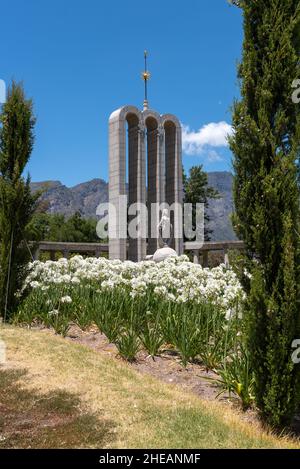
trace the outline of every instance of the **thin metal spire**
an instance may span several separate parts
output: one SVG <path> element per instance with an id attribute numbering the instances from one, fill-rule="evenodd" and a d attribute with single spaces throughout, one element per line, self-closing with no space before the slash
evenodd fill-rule
<path id="1" fill-rule="evenodd" d="M 144 71 L 142 74 L 142 78 L 144 81 L 144 101 L 143 106 L 144 110 L 148 109 L 148 90 L 147 85 L 148 81 L 150 78 L 150 74 L 148 70 L 147 69 L 147 61 L 148 53 L 146 49 L 144 52 Z"/>

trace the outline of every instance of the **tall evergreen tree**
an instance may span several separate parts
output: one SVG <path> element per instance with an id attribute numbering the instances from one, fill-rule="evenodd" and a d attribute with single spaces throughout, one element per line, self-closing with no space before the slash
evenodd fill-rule
<path id="1" fill-rule="evenodd" d="M 237 235 L 244 240 L 246 247 L 245 265 L 251 275 L 251 281 L 245 284 L 247 292 L 247 301 L 245 314 L 248 346 L 255 375 L 257 404 L 265 421 L 277 427 L 288 424 L 300 403 L 300 367 L 293 364 L 291 344 L 294 339 L 300 337 L 300 318 L 299 227 L 299 191 L 297 185 L 297 174 L 296 161 L 300 146 L 300 107 L 292 102 L 292 81 L 300 76 L 299 57 L 299 34 L 300 0 L 242 0 L 233 2 L 242 8 L 244 20 L 244 41 L 242 62 L 239 67 L 239 77 L 241 81 L 241 100 L 234 104 L 233 120 L 234 134 L 230 140 L 230 145 L 234 155 L 234 188 L 235 214 L 234 222 Z"/>
<path id="2" fill-rule="evenodd" d="M 13 82 L 8 89 L 6 102 L 3 106 L 0 116 L 0 243 L 0 315 L 6 319 L 16 305 L 16 292 L 21 287 L 24 276 L 26 265 L 29 259 L 29 253 L 24 238 L 25 229 L 33 213 L 37 196 L 32 196 L 30 190 L 30 181 L 29 177 L 25 180 L 22 175 L 31 153 L 34 140 L 33 130 L 35 122 L 32 110 L 32 104 L 31 100 L 26 100 L 22 86 Z"/>
<path id="3" fill-rule="evenodd" d="M 183 170 L 184 203 L 188 203 L 193 204 L 192 219 L 193 231 L 196 227 L 196 203 L 203 203 L 205 208 L 204 215 L 204 235 L 205 241 L 209 241 L 212 233 L 212 230 L 209 229 L 209 223 L 210 219 L 208 214 L 209 200 L 216 199 L 220 197 L 219 193 L 212 187 L 208 186 L 208 180 L 207 173 L 204 172 L 202 165 L 190 167 L 188 177 Z"/>

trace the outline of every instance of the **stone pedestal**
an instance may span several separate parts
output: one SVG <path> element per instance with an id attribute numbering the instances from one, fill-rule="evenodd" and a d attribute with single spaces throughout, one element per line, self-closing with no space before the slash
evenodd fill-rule
<path id="1" fill-rule="evenodd" d="M 153 258 L 152 260 L 157 263 L 161 262 L 165 260 L 170 257 L 176 257 L 178 256 L 175 250 L 169 247 L 164 247 L 159 249 L 154 253 Z"/>

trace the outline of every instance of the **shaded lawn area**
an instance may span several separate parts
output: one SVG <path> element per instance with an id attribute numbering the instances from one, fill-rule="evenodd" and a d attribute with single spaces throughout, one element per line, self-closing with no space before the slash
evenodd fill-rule
<path id="1" fill-rule="evenodd" d="M 125 362 L 104 355 L 79 344 L 72 343 L 47 331 L 31 330 L 8 326 L 1 326 L 0 339 L 5 342 L 7 349 L 7 363 L 0 367 L 0 448 L 22 447 L 27 448 L 77 448 L 81 447 L 100 448 L 300 448 L 300 443 L 287 437 L 279 438 L 262 430 L 258 424 L 245 422 L 237 412 L 221 403 L 202 399 L 183 391 L 174 384 L 165 384 L 150 376 L 140 374 Z"/>
<path id="2" fill-rule="evenodd" d="M 68 448 L 93 447 L 108 442 L 112 434 L 109 422 L 103 420 L 98 416 L 82 409 L 80 399 L 75 395 L 63 390 L 57 390 L 42 394 L 35 389 L 28 390 L 20 384 L 28 379 L 27 372 L 23 370 L 0 370 L 0 448 L 4 449 L 15 448 Z"/>

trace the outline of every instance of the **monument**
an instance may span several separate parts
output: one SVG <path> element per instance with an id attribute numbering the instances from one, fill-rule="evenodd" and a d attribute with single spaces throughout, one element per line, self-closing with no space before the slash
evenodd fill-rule
<path id="1" fill-rule="evenodd" d="M 159 241 L 159 247 L 156 251 L 153 256 L 149 256 L 153 260 L 158 263 L 164 260 L 169 257 L 177 256 L 177 252 L 169 246 L 171 246 L 174 234 L 173 226 L 170 219 L 169 214 L 169 209 L 162 209 L 162 216 L 160 221 L 157 227 L 158 231 Z"/>
<path id="2" fill-rule="evenodd" d="M 109 259 L 140 261 L 155 253 L 159 247 L 159 235 L 157 231 L 165 203 L 167 205 L 170 218 L 174 231 L 170 247 L 175 250 L 177 254 L 181 254 L 183 250 L 182 227 L 182 216 L 181 211 L 183 194 L 182 183 L 182 157 L 181 126 L 177 117 L 171 114 L 161 114 L 149 108 L 147 92 L 147 86 L 150 75 L 147 69 L 147 51 L 144 52 L 145 67 L 142 77 L 144 81 L 145 91 L 144 101 L 142 110 L 130 105 L 122 107 L 111 114 L 109 120 L 109 204 L 115 208 L 109 211 Z M 140 226 L 136 237 L 127 237 L 127 227 L 135 216 L 135 208 L 140 214 Z M 128 195 L 128 206 L 120 203 Z M 146 214 L 142 208 L 147 207 Z"/>

